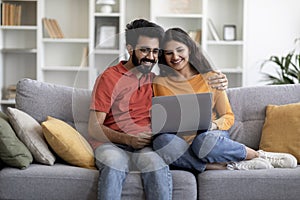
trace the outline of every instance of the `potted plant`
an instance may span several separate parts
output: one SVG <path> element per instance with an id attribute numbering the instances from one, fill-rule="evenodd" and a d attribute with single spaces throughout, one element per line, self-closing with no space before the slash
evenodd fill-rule
<path id="1" fill-rule="evenodd" d="M 267 60 L 262 63 L 261 68 L 262 69 L 268 67 L 275 67 L 276 75 L 273 74 L 275 73 L 264 72 L 267 81 L 269 81 L 269 84 L 295 84 L 300 83 L 300 52 L 296 49 L 293 50 L 286 55 L 284 56 L 272 56 Z M 300 42 L 300 38 L 299 38 L 295 40 L 295 43 Z M 273 65 L 269 65 L 271 61 Z"/>

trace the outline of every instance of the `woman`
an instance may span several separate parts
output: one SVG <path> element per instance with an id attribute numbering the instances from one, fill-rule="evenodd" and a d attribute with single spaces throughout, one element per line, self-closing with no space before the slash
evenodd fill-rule
<path id="1" fill-rule="evenodd" d="M 154 96 L 176 95 L 180 94 L 210 92 L 212 93 L 212 109 L 213 111 L 211 129 L 202 133 L 196 133 L 186 135 L 185 133 L 164 133 L 155 137 L 153 143 L 153 147 L 157 152 L 166 162 L 172 166 L 183 168 L 194 171 L 199 172 L 209 169 L 268 169 L 277 166 L 278 159 L 284 159 L 285 163 L 284 167 L 295 167 L 295 158 L 288 154 L 271 153 L 260 151 L 256 151 L 242 144 L 230 139 L 228 131 L 234 122 L 234 116 L 225 91 L 212 89 L 208 85 L 206 78 L 214 74 L 213 69 L 196 44 L 189 36 L 186 32 L 179 28 L 173 28 L 166 31 L 164 39 L 162 43 L 163 53 L 160 59 L 160 76 L 155 78 L 153 86 Z"/>

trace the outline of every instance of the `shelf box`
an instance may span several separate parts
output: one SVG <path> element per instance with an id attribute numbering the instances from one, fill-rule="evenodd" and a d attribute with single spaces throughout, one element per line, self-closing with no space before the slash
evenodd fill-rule
<path id="1" fill-rule="evenodd" d="M 219 66 L 223 68 L 232 68 L 232 66 L 243 66 L 243 46 L 241 45 L 208 45 L 206 51 L 206 53 L 214 66 Z"/>
<path id="2" fill-rule="evenodd" d="M 45 0 L 44 9 L 46 13 L 42 13 L 44 17 L 53 19 L 57 20 L 58 23 L 63 33 L 64 37 L 69 38 L 88 38 L 89 34 L 88 31 L 89 11 L 89 0 Z"/>
<path id="3" fill-rule="evenodd" d="M 243 28 L 244 14 L 243 10 L 244 4 L 244 0 L 209 0 L 207 4 L 207 17 L 211 19 L 213 22 L 215 26 L 217 31 L 223 40 L 223 29 L 224 25 L 235 25 L 236 27 L 236 36 L 237 40 L 243 40 Z"/>
<path id="4" fill-rule="evenodd" d="M 118 49 L 119 45 L 120 32 L 119 28 L 119 24 L 120 20 L 119 17 L 115 17 L 111 18 L 112 17 L 106 18 L 108 17 L 97 17 L 95 20 L 95 40 L 94 47 L 97 48 L 99 47 L 100 49 L 101 44 L 106 42 L 106 40 L 108 41 L 112 41 L 113 39 L 113 47 L 107 47 L 107 49 Z M 104 31 L 104 26 L 105 28 L 110 27 L 114 27 L 114 33 L 109 33 L 111 34 L 107 35 L 107 32 Z"/>
<path id="5" fill-rule="evenodd" d="M 2 88 L 6 88 L 10 85 L 16 84 L 20 79 L 25 77 L 33 79 L 36 79 L 36 64 L 37 58 L 36 54 L 30 54 L 26 53 L 15 55 L 16 54 L 12 54 L 8 53 L 10 54 L 4 54 L 2 57 L 2 65 L 5 66 L 2 70 Z"/>
<path id="6" fill-rule="evenodd" d="M 81 61 L 84 49 L 88 46 L 87 45 L 86 43 L 75 43 L 71 42 L 69 43 L 65 43 L 57 42 L 59 43 L 53 42 L 45 43 L 44 44 L 44 66 L 80 66 Z"/>
<path id="7" fill-rule="evenodd" d="M 37 24 L 37 1 L 26 1 L 21 0 L 17 1 L 15 0 L 13 0 L 8 1 L 2 1 L 2 9 L 5 9 L 3 5 L 3 3 L 7 3 L 15 5 L 19 5 L 21 11 L 19 16 L 21 18 L 17 17 L 18 14 L 15 15 L 15 17 L 20 19 L 20 25 L 23 26 L 36 26 Z M 3 25 L 7 25 L 3 23 L 11 23 L 9 22 L 5 22 L 5 17 L 3 12 L 2 14 L 2 20 L 1 24 Z M 10 12 L 9 10 L 8 12 Z"/>
<path id="8" fill-rule="evenodd" d="M 2 31 L 2 39 L 3 37 L 2 49 L 32 49 L 32 48 L 36 49 L 37 45 L 36 37 L 37 35 L 37 31 L 35 30 L 13 29 L 4 29 L 6 30 Z"/>

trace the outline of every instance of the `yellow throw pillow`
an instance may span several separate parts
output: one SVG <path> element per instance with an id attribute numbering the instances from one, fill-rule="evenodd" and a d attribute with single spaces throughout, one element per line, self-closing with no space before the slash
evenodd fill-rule
<path id="1" fill-rule="evenodd" d="M 293 154 L 297 159 L 299 163 L 300 159 L 300 103 L 292 103 L 294 104 L 280 105 L 281 106 L 275 105 L 268 105 L 266 111 L 266 116 L 264 125 L 262 130 L 262 134 L 259 148 L 266 151 L 275 152 L 283 152 Z"/>
<path id="2" fill-rule="evenodd" d="M 94 153 L 91 147 L 84 137 L 72 127 L 66 123 L 61 120 L 48 116 L 47 120 L 42 123 L 43 133 L 48 143 L 58 156 L 59 156 L 64 160 L 70 164 L 77 166 L 91 169 L 95 169 Z"/>

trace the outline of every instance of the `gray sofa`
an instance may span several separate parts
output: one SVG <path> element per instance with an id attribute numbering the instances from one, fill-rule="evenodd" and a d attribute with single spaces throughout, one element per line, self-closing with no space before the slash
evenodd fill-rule
<path id="1" fill-rule="evenodd" d="M 246 171 L 212 170 L 196 175 L 186 171 L 178 170 L 172 170 L 174 188 L 173 193 L 173 199 L 185 199 L 190 200 L 195 199 L 208 200 L 241 199 L 245 200 L 264 199 L 300 199 L 300 167 L 293 169 L 252 170 Z M 57 161 L 54 166 L 50 166 L 34 163 L 24 170 L 6 167 L 0 171 L 0 199 L 68 199 L 73 200 L 96 199 L 98 171 L 73 166 Z M 26 112 L 40 122 L 44 121 L 48 115 L 61 119 L 75 127 L 83 136 L 87 137 L 87 124 L 91 90 L 77 89 L 25 79 L 21 79 L 17 86 L 16 108 Z M 232 138 L 258 150 L 262 128 L 264 121 L 266 104 L 286 104 L 300 101 L 300 85 L 286 85 L 284 86 L 267 86 L 251 87 L 228 89 L 228 94 L 236 119 L 234 126 L 230 130 Z M 136 173 L 130 173 L 125 183 L 122 194 L 123 199 L 144 199 L 144 195 L 140 175 Z"/>

